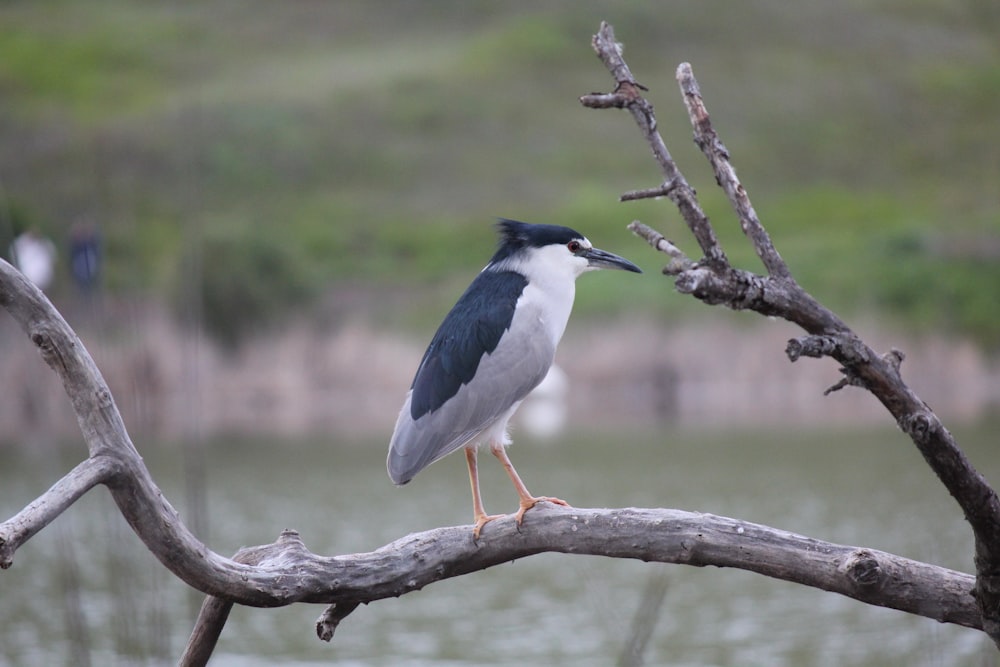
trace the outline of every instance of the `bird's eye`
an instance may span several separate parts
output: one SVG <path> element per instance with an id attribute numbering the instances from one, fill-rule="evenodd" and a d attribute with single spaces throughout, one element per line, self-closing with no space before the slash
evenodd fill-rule
<path id="1" fill-rule="evenodd" d="M 575 241 L 570 241 L 567 245 L 568 250 L 572 253 L 576 254 L 580 252 L 582 248 L 581 242 L 573 240 Z"/>

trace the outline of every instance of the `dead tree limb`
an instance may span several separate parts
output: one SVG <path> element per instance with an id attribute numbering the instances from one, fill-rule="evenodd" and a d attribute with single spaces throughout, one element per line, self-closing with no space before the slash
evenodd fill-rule
<path id="1" fill-rule="evenodd" d="M 244 550 L 231 560 L 213 552 L 190 533 L 154 483 L 127 434 L 110 393 L 85 347 L 43 294 L 7 263 L 0 260 L 0 304 L 13 315 L 63 382 L 78 417 L 91 456 L 19 514 L 0 525 L 0 550 L 5 568 L 11 566 L 16 549 L 96 484 L 104 484 L 135 532 L 164 565 L 185 582 L 210 596 L 182 664 L 205 664 L 232 603 L 266 608 L 304 602 L 334 604 L 317 625 L 317 631 L 328 639 L 336 625 L 359 604 L 402 595 L 438 581 L 543 552 L 598 555 L 692 565 L 740 568 L 950 623 L 979 628 L 981 619 L 971 592 L 972 576 L 878 551 L 828 543 L 773 528 L 722 517 L 664 509 L 578 509 L 541 505 L 528 514 L 520 530 L 510 517 L 490 523 L 477 543 L 469 526 L 441 528 L 404 537 L 371 553 L 329 557 L 312 554 L 293 531 L 284 533 L 276 543 Z"/>
<path id="2" fill-rule="evenodd" d="M 690 261 L 660 234 L 643 225 L 635 224 L 630 228 L 673 259 L 664 272 L 674 277 L 677 290 L 710 304 L 721 304 L 735 310 L 752 310 L 764 315 L 780 317 L 800 326 L 809 335 L 789 341 L 786 353 L 792 362 L 803 356 L 830 356 L 842 364 L 843 380 L 831 390 L 852 384 L 869 390 L 886 408 L 960 506 L 975 535 L 976 595 L 985 632 L 1000 646 L 1000 499 L 984 477 L 977 472 L 935 413 L 906 385 L 900 374 L 901 353 L 894 351 L 880 356 L 836 316 L 797 284 L 758 218 L 747 193 L 737 177 L 728 152 L 713 127 L 690 64 L 680 64 L 676 74 L 694 132 L 694 140 L 711 164 L 720 187 L 727 195 L 743 231 L 767 272 L 765 276 L 731 267 L 708 220 L 660 137 L 652 106 L 641 93 L 647 89 L 637 83 L 623 57 L 611 26 L 603 22 L 591 44 L 615 80 L 615 92 L 609 95 L 597 93 L 581 97 L 581 103 L 591 108 L 624 108 L 630 112 L 646 140 L 665 179 L 663 186 L 646 191 L 652 196 L 666 195 L 674 202 L 705 256 L 697 262 Z M 627 193 L 622 199 L 636 199 L 636 193 Z"/>

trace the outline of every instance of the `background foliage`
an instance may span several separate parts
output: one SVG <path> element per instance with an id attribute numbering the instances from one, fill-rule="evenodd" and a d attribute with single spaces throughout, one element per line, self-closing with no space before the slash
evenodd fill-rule
<path id="1" fill-rule="evenodd" d="M 688 245 L 675 212 L 662 202 L 616 203 L 620 191 L 655 185 L 656 174 L 630 122 L 585 110 L 576 101 L 581 93 L 608 88 L 609 78 L 593 59 L 588 40 L 602 18 L 613 23 L 639 79 L 652 89 L 664 135 L 740 263 L 753 267 L 708 170 L 694 146 L 672 74 L 679 61 L 689 61 L 762 219 L 801 283 L 830 305 L 846 312 L 886 307 L 907 326 L 961 333 L 995 349 L 1000 341 L 1000 124 L 1000 9 L 989 0 L 898 2 L 682 2 L 408 3 L 140 2 L 93 0 L 2 3 L 0 13 L 0 245 L 31 224 L 62 244 L 75 220 L 94 220 L 101 226 L 105 247 L 104 287 L 108 292 L 169 299 L 228 344 L 295 309 L 349 308 L 383 323 L 429 326 L 488 258 L 494 216 L 575 225 L 600 246 L 631 256 L 654 273 L 658 262 L 621 230 L 636 217 Z M 663 284 L 654 280 L 628 282 L 632 301 L 620 299 L 625 284 L 610 276 L 581 290 L 578 309 L 583 315 L 653 308 L 666 317 L 697 305 L 662 299 Z M 70 294 L 66 277 L 55 293 Z"/>

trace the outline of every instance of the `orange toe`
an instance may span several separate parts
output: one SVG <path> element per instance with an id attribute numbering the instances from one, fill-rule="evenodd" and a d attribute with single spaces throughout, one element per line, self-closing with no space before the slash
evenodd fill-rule
<path id="1" fill-rule="evenodd" d="M 529 499 L 523 499 L 519 509 L 514 518 L 519 526 L 523 522 L 524 514 L 530 509 L 540 502 L 547 502 L 558 505 L 567 507 L 571 506 L 567 502 L 561 499 L 552 497 L 533 497 Z"/>
<path id="2" fill-rule="evenodd" d="M 476 517 L 474 527 L 473 534 L 474 540 L 479 540 L 481 529 L 489 522 L 503 517 L 505 515 L 489 515 L 483 514 Z"/>

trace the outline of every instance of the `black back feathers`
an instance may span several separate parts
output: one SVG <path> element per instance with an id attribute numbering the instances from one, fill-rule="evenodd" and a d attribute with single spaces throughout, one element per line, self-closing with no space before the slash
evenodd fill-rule
<path id="1" fill-rule="evenodd" d="M 411 387 L 411 415 L 414 420 L 439 408 L 457 393 L 461 386 L 471 381 L 484 354 L 493 352 L 513 319 L 516 304 L 528 282 L 522 274 L 510 271 L 482 271 L 448 314 L 435 335 L 425 353 Z"/>

